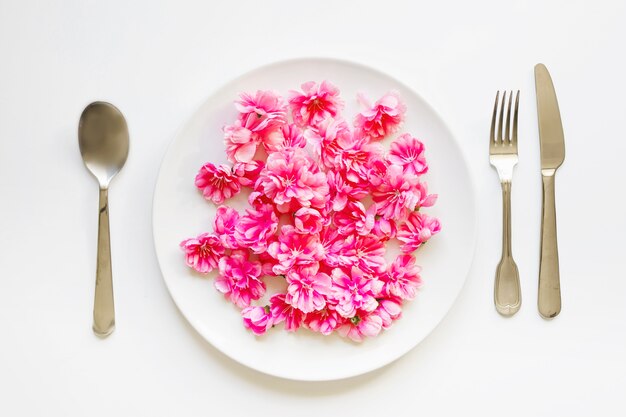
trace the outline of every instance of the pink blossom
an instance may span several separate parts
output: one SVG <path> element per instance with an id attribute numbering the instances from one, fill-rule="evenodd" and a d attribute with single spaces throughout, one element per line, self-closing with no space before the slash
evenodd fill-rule
<path id="1" fill-rule="evenodd" d="M 349 200 L 356 201 L 360 200 L 365 197 L 368 193 L 366 189 L 356 185 L 350 184 L 344 179 L 341 173 L 331 170 L 327 172 L 327 178 L 329 186 L 330 197 L 328 210 L 339 211 L 344 209 Z"/>
<path id="2" fill-rule="evenodd" d="M 276 274 L 285 274 L 295 266 L 308 266 L 314 264 L 323 258 L 323 247 L 320 243 L 317 235 L 298 234 L 292 225 L 286 225 L 281 228 L 281 232 L 277 241 L 270 244 L 267 249 L 268 253 L 279 262 L 272 268 Z"/>
<path id="3" fill-rule="evenodd" d="M 378 214 L 385 218 L 392 218 L 397 221 L 406 219 L 410 211 L 414 210 L 418 204 L 419 196 L 415 194 L 416 179 L 403 173 L 402 167 L 394 165 L 388 167 L 387 172 L 381 184 L 372 192 L 373 200 L 376 202 Z"/>
<path id="4" fill-rule="evenodd" d="M 421 285 L 421 279 L 420 274 L 421 268 L 416 263 L 415 259 L 412 255 L 406 254 L 397 257 L 384 274 L 381 275 L 381 280 L 384 284 L 381 292 L 389 296 L 394 296 L 403 299 L 411 300 L 415 298 L 416 292 Z"/>
<path id="5" fill-rule="evenodd" d="M 224 254 L 225 250 L 217 235 L 207 233 L 203 233 L 197 237 L 184 240 L 180 244 L 181 249 L 185 252 L 186 265 L 201 273 L 207 273 L 218 267 L 219 258 Z"/>
<path id="6" fill-rule="evenodd" d="M 391 149 L 387 157 L 390 163 L 403 167 L 405 173 L 417 176 L 426 173 L 428 170 L 428 166 L 424 154 L 424 144 L 409 134 L 403 134 L 391 143 Z"/>
<path id="7" fill-rule="evenodd" d="M 313 331 L 318 332 L 324 335 L 328 335 L 332 333 L 344 320 L 334 309 L 325 308 L 321 310 L 312 312 L 306 315 L 305 322 L 306 326 Z"/>
<path id="8" fill-rule="evenodd" d="M 325 119 L 331 117 L 337 116 L 343 107 L 343 102 L 339 97 L 339 89 L 329 82 L 324 81 L 320 84 L 310 81 L 301 85 L 303 92 L 291 91 L 288 99 L 293 118 L 296 124 L 300 126 L 315 126 Z"/>
<path id="9" fill-rule="evenodd" d="M 272 296 L 270 300 L 272 321 L 274 325 L 285 321 L 285 331 L 295 331 L 301 326 L 306 315 L 305 313 L 286 302 L 286 294 L 277 294 Z"/>
<path id="10" fill-rule="evenodd" d="M 342 269 L 338 268 L 333 270 L 332 275 L 333 285 L 332 289 L 334 298 L 337 302 L 336 310 L 342 316 L 348 318 L 353 318 L 358 311 L 370 312 L 375 310 L 378 305 L 376 298 L 384 284 L 380 281 L 367 276 L 362 271 L 355 267 L 352 267 L 348 276 Z"/>
<path id="11" fill-rule="evenodd" d="M 376 160 L 382 158 L 382 148 L 380 144 L 376 143 L 368 143 L 362 139 L 355 139 L 347 143 L 338 142 L 339 146 L 334 162 L 335 169 L 342 170 L 346 179 L 353 184 L 357 184 L 366 189 L 369 184 L 370 166 Z"/>
<path id="12" fill-rule="evenodd" d="M 207 200 L 211 200 L 216 204 L 221 204 L 227 199 L 232 197 L 240 192 L 240 185 L 237 177 L 232 172 L 230 167 L 226 165 L 221 165 L 218 167 L 211 163 L 206 163 L 199 171 L 195 179 L 195 184 L 198 189 L 202 191 L 203 195 Z"/>
<path id="13" fill-rule="evenodd" d="M 379 299 L 379 305 L 376 310 L 372 314 L 376 315 L 380 317 L 382 322 L 382 327 L 385 329 L 389 328 L 392 324 L 393 321 L 398 319 L 402 316 L 402 311 L 401 300 L 396 299 L 392 298 L 386 299 Z"/>
<path id="14" fill-rule="evenodd" d="M 256 160 L 252 160 L 248 162 L 238 162 L 233 165 L 233 170 L 234 174 L 238 177 L 239 182 L 242 186 L 253 187 L 261 171 L 265 165 L 263 161 Z"/>
<path id="15" fill-rule="evenodd" d="M 380 216 L 376 216 L 373 229 L 372 230 L 372 234 L 382 241 L 387 241 L 396 237 L 397 229 L 396 222 L 392 219 L 386 219 Z"/>
<path id="16" fill-rule="evenodd" d="M 360 342 L 366 337 L 373 337 L 378 335 L 382 329 L 382 320 L 379 314 L 372 313 L 367 314 L 360 314 L 354 316 L 348 320 L 345 320 L 341 326 L 337 328 L 337 332 L 343 337 L 347 337 L 353 341 Z"/>
<path id="17" fill-rule="evenodd" d="M 333 227 L 326 227 L 320 232 L 319 237 L 323 250 L 323 255 L 322 260 L 323 264 L 327 266 L 329 270 L 339 266 L 339 259 L 341 248 L 341 244 L 336 244 L 339 237 L 337 229 Z"/>
<path id="18" fill-rule="evenodd" d="M 369 184 L 373 187 L 377 187 L 381 185 L 384 181 L 386 176 L 389 165 L 388 160 L 382 159 L 376 159 L 370 164 L 368 176 L 368 180 Z"/>
<path id="19" fill-rule="evenodd" d="M 287 293 L 285 301 L 289 304 L 305 313 L 323 309 L 326 305 L 326 296 L 330 294 L 332 283 L 330 276 L 322 272 L 318 272 L 318 265 L 314 263 L 313 267 L 289 270 L 286 276 L 288 287 Z"/>
<path id="20" fill-rule="evenodd" d="M 214 221 L 214 229 L 215 233 L 219 238 L 224 247 L 230 249 L 235 249 L 240 247 L 235 238 L 235 227 L 239 220 L 239 214 L 235 209 L 225 206 L 218 207 Z"/>
<path id="21" fill-rule="evenodd" d="M 296 124 L 290 123 L 286 123 L 281 128 L 269 134 L 268 145 L 266 148 L 271 151 L 277 151 L 286 148 L 305 148 L 307 142 L 301 129 Z"/>
<path id="22" fill-rule="evenodd" d="M 310 208 L 303 207 L 294 212 L 294 220 L 295 228 L 298 233 L 311 234 L 315 234 L 319 233 L 324 225 L 324 218 L 318 210 Z"/>
<path id="23" fill-rule="evenodd" d="M 253 208 L 257 208 L 262 205 L 273 205 L 273 201 L 260 191 L 255 190 L 250 194 L 248 198 L 248 202 Z"/>
<path id="24" fill-rule="evenodd" d="M 385 247 L 383 242 L 373 235 L 362 236 L 351 234 L 342 239 L 336 240 L 331 249 L 339 253 L 338 260 L 340 265 L 348 268 L 354 266 L 367 273 L 372 274 L 379 273 L 385 269 Z"/>
<path id="25" fill-rule="evenodd" d="M 246 214 L 240 217 L 235 228 L 235 238 L 239 246 L 249 248 L 255 253 L 261 253 L 266 251 L 268 246 L 268 240 L 276 233 L 278 226 L 278 218 L 275 213 L 272 205 L 268 204 L 259 205 L 254 208 L 246 209 Z"/>
<path id="26" fill-rule="evenodd" d="M 347 123 L 341 119 L 334 119 L 330 118 L 323 121 L 317 126 L 306 130 L 303 136 L 311 143 L 317 157 L 320 158 L 326 167 L 331 168 L 335 167 L 335 160 L 339 152 L 342 147 L 348 147 L 353 141 L 352 133 Z"/>
<path id="27" fill-rule="evenodd" d="M 357 131 L 361 132 L 361 134 L 373 140 L 380 140 L 389 135 L 397 131 L 404 118 L 406 107 L 396 92 L 391 92 L 386 94 L 372 105 L 369 102 L 363 95 L 359 95 L 359 100 L 365 109 L 358 114 L 355 119 L 354 124 Z"/>
<path id="28" fill-rule="evenodd" d="M 422 182 L 417 183 L 415 188 L 415 192 L 419 197 L 417 208 L 424 207 L 430 207 L 434 205 L 437 200 L 438 196 L 437 194 L 428 194 L 427 187 L 426 183 Z"/>
<path id="29" fill-rule="evenodd" d="M 252 331 L 255 335 L 259 336 L 265 333 L 272 325 L 272 318 L 268 307 L 254 306 L 244 307 L 242 311 L 242 315 L 244 326 Z"/>
<path id="30" fill-rule="evenodd" d="M 246 93 L 242 93 L 239 100 L 235 102 L 235 107 L 240 113 L 239 120 L 241 121 L 241 125 L 253 132 L 263 134 L 274 128 L 282 126 L 286 121 L 286 104 L 281 96 L 277 92 L 258 90 L 255 95 Z"/>
<path id="31" fill-rule="evenodd" d="M 251 301 L 259 299 L 265 292 L 266 286 L 260 278 L 261 272 L 261 266 L 260 262 L 248 260 L 248 252 L 244 250 L 234 250 L 231 255 L 222 257 L 219 261 L 219 275 L 215 281 L 215 286 L 217 290 L 221 292 L 232 302 L 241 308 L 249 306 Z"/>
<path id="32" fill-rule="evenodd" d="M 263 191 L 266 196 L 272 199 L 281 213 L 286 213 L 293 205 L 305 207 L 324 207 L 328 194 L 328 186 L 325 173 L 320 171 L 311 159 L 301 149 L 294 149 L 290 152 L 284 150 L 272 153 L 268 157 L 265 168 L 261 172 L 256 185 L 259 191 Z"/>
<path id="33" fill-rule="evenodd" d="M 412 212 L 405 223 L 400 226 L 397 235 L 397 239 L 404 243 L 401 249 L 406 253 L 414 251 L 429 239 L 433 235 L 437 233 L 441 230 L 441 226 L 439 220 L 435 218 L 419 212 Z"/>
<path id="34" fill-rule="evenodd" d="M 250 162 L 255 154 L 260 140 L 259 136 L 241 125 L 241 121 L 237 120 L 233 125 L 224 126 L 224 141 L 226 148 L 226 153 L 229 161 L 234 163 L 239 162 Z"/>
<path id="35" fill-rule="evenodd" d="M 376 206 L 372 204 L 367 210 L 361 202 L 354 202 L 350 201 L 342 211 L 336 213 L 334 219 L 335 224 L 338 228 L 338 232 L 343 235 L 348 235 L 355 232 L 360 235 L 368 235 L 374 226 L 375 222 Z"/>

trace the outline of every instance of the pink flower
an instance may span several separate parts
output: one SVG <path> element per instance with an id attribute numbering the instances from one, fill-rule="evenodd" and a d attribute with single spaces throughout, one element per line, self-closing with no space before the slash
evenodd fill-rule
<path id="1" fill-rule="evenodd" d="M 186 265 L 201 273 L 207 273 L 218 267 L 219 258 L 224 254 L 225 250 L 220 240 L 215 234 L 203 233 L 197 237 L 184 240 L 180 244 L 181 249 L 186 253 Z"/>
<path id="2" fill-rule="evenodd" d="M 416 176 L 424 174 L 428 171 L 428 166 L 424 154 L 424 144 L 409 134 L 403 134 L 391 143 L 391 149 L 387 158 L 390 163 L 403 167 L 404 172 Z"/>
<path id="3" fill-rule="evenodd" d="M 248 199 L 248 203 L 254 208 L 258 208 L 261 205 L 273 205 L 273 201 L 260 191 L 254 191 L 249 195 Z"/>
<path id="4" fill-rule="evenodd" d="M 303 136 L 311 143 L 317 157 L 319 157 L 326 167 L 331 168 L 335 167 L 335 160 L 342 147 L 348 147 L 353 141 L 352 133 L 347 123 L 341 119 L 334 119 L 330 118 L 323 121 L 315 127 L 307 129 Z"/>
<path id="5" fill-rule="evenodd" d="M 320 232 L 319 239 L 323 249 L 323 253 L 322 262 L 331 270 L 335 267 L 339 267 L 339 259 L 341 248 L 341 244 L 336 244 L 339 236 L 337 229 L 330 227 L 326 227 Z"/>
<path id="6" fill-rule="evenodd" d="M 272 321 L 274 325 L 285 321 L 285 331 L 296 331 L 302 324 L 306 314 L 286 302 L 286 294 L 277 294 L 272 296 L 270 300 Z"/>
<path id="7" fill-rule="evenodd" d="M 272 325 L 272 318 L 268 307 L 254 306 L 244 307 L 242 311 L 243 322 L 245 327 L 251 330 L 255 335 L 259 336 L 265 333 Z"/>
<path id="8" fill-rule="evenodd" d="M 267 143 L 271 144 L 266 148 L 271 151 L 277 151 L 286 148 L 305 148 L 307 142 L 301 129 L 297 125 L 290 123 L 285 124 L 279 129 L 271 133 Z"/>
<path id="9" fill-rule="evenodd" d="M 306 313 L 323 309 L 326 305 L 326 296 L 330 294 L 332 283 L 330 276 L 322 272 L 318 272 L 318 265 L 316 264 L 308 268 L 301 268 L 300 270 L 292 269 L 287 273 L 286 278 L 288 284 L 288 288 L 285 302 Z"/>
<path id="10" fill-rule="evenodd" d="M 353 318 L 358 311 L 371 312 L 375 310 L 378 305 L 376 298 L 380 291 L 383 284 L 381 281 L 366 276 L 362 271 L 355 267 L 352 267 L 349 275 L 339 268 L 334 269 L 332 273 L 333 287 L 333 297 L 337 302 L 336 311 L 342 316 L 348 318 Z"/>
<path id="11" fill-rule="evenodd" d="M 441 226 L 439 220 L 435 218 L 419 212 L 412 212 L 406 222 L 399 229 L 397 235 L 397 239 L 404 243 L 401 248 L 406 253 L 414 251 L 429 239 L 433 235 L 437 233 L 441 230 Z"/>
<path id="12" fill-rule="evenodd" d="M 323 81 L 319 85 L 312 80 L 301 85 L 303 93 L 296 91 L 291 91 L 288 99 L 293 118 L 296 124 L 300 126 L 315 126 L 325 119 L 331 117 L 337 116 L 343 107 L 343 102 L 339 97 L 339 89 L 327 81 Z"/>
<path id="13" fill-rule="evenodd" d="M 276 274 L 285 274 L 295 266 L 308 266 L 314 264 L 323 258 L 323 247 L 320 243 L 317 235 L 298 234 L 292 225 L 284 225 L 282 229 L 277 241 L 270 244 L 267 249 L 268 253 L 279 262 L 272 268 Z"/>
<path id="14" fill-rule="evenodd" d="M 397 229 L 396 222 L 392 219 L 386 219 L 380 216 L 376 216 L 373 229 L 372 230 L 372 234 L 382 241 L 387 241 L 396 237 Z"/>
<path id="15" fill-rule="evenodd" d="M 302 207 L 295 212 L 294 216 L 294 220 L 295 228 L 298 233 L 309 234 L 315 234 L 319 233 L 324 225 L 324 219 L 318 210 L 310 208 Z"/>
<path id="16" fill-rule="evenodd" d="M 336 311 L 328 308 L 325 308 L 321 310 L 312 312 L 306 315 L 305 322 L 306 326 L 313 331 L 318 332 L 324 335 L 329 335 L 343 322 L 343 318 L 338 315 Z"/>
<path id="17" fill-rule="evenodd" d="M 233 170 L 234 174 L 238 177 L 239 182 L 242 186 L 253 187 L 261 171 L 265 165 L 263 161 L 253 160 L 249 162 L 238 162 L 233 165 Z"/>
<path id="18" fill-rule="evenodd" d="M 347 337 L 356 342 L 361 342 L 366 337 L 373 337 L 379 334 L 382 328 L 382 319 L 378 314 L 372 313 L 367 314 L 360 314 L 354 316 L 348 320 L 345 320 L 343 324 L 337 328 L 337 332 L 343 337 Z"/>
<path id="19" fill-rule="evenodd" d="M 224 247 L 230 249 L 237 249 L 239 246 L 235 238 L 235 227 L 239 220 L 239 214 L 235 209 L 225 206 L 218 207 L 214 221 L 214 229 L 215 233 L 219 238 Z"/>
<path id="20" fill-rule="evenodd" d="M 402 313 L 401 301 L 396 299 L 391 298 L 389 299 L 383 299 L 379 300 L 379 305 L 376 310 L 372 314 L 376 315 L 380 317 L 382 322 L 382 327 L 385 329 L 389 328 L 392 324 L 393 321 L 398 319 L 401 317 Z"/>
<path id="21" fill-rule="evenodd" d="M 268 241 L 276 232 L 278 227 L 278 218 L 275 213 L 272 205 L 266 204 L 250 209 L 246 209 L 246 214 L 240 217 L 235 227 L 235 238 L 239 246 L 249 248 L 255 253 L 261 253 L 267 251 Z"/>
<path id="22" fill-rule="evenodd" d="M 224 141 L 226 148 L 226 153 L 229 161 L 233 163 L 240 162 L 250 162 L 255 154 L 260 140 L 259 136 L 241 125 L 241 121 L 237 120 L 235 124 L 223 127 L 224 135 Z"/>
<path id="23" fill-rule="evenodd" d="M 368 176 L 368 180 L 369 184 L 373 187 L 377 187 L 381 185 L 384 181 L 389 165 L 388 161 L 384 159 L 376 159 L 370 164 Z"/>
<path id="24" fill-rule="evenodd" d="M 195 179 L 195 184 L 198 189 L 202 191 L 203 195 L 207 200 L 211 200 L 216 204 L 221 204 L 227 199 L 232 197 L 240 192 L 240 185 L 237 177 L 232 172 L 230 167 L 226 165 L 221 165 L 218 167 L 211 163 L 206 163 L 199 171 Z"/>
<path id="25" fill-rule="evenodd" d="M 354 122 L 355 128 L 363 135 L 373 140 L 380 140 L 387 136 L 397 131 L 404 118 L 406 107 L 399 97 L 397 93 L 392 92 L 386 94 L 372 105 L 369 102 L 363 95 L 359 95 L 359 100 L 365 108 L 362 112 L 357 115 Z"/>
<path id="26" fill-rule="evenodd" d="M 217 290 L 221 292 L 232 302 L 241 308 L 249 306 L 251 301 L 259 299 L 265 292 L 266 286 L 260 278 L 261 272 L 261 264 L 257 261 L 252 262 L 248 260 L 248 252 L 244 250 L 234 250 L 230 256 L 222 257 L 219 261 L 219 275 L 215 281 L 215 286 Z"/>
<path id="27" fill-rule="evenodd" d="M 242 93 L 239 100 L 235 102 L 235 107 L 240 113 L 239 120 L 241 121 L 241 125 L 253 132 L 263 134 L 274 128 L 282 126 L 286 121 L 286 105 L 283 98 L 275 92 L 258 90 L 254 96 L 247 93 Z"/>
<path id="28" fill-rule="evenodd" d="M 411 300 L 415 298 L 416 292 L 422 283 L 420 275 L 421 268 L 417 265 L 414 257 L 410 255 L 407 254 L 398 256 L 381 277 L 384 284 L 381 292 L 389 296 L 394 296 L 403 299 Z"/>
<path id="29" fill-rule="evenodd" d="M 351 234 L 342 239 L 336 240 L 333 246 L 332 250 L 339 252 L 338 260 L 340 265 L 347 268 L 354 266 L 369 274 L 379 273 L 385 269 L 385 247 L 383 242 L 373 235 L 362 236 Z"/>
<path id="30" fill-rule="evenodd" d="M 338 228 L 338 232 L 343 235 L 348 235 L 355 232 L 360 235 L 368 235 L 374 226 L 375 222 L 376 206 L 372 205 L 367 210 L 362 203 L 357 201 L 358 202 L 349 202 L 345 208 L 341 211 L 336 213 L 334 219 L 335 224 Z"/>
<path id="31" fill-rule="evenodd" d="M 437 194 L 428 194 L 427 188 L 427 184 L 423 182 L 416 183 L 415 192 L 419 197 L 419 200 L 417 206 L 418 209 L 422 207 L 430 207 L 434 205 L 437 200 L 438 196 Z"/>
<path id="32" fill-rule="evenodd" d="M 406 219 L 410 211 L 415 209 L 419 200 L 419 196 L 415 194 L 416 179 L 403 173 L 402 167 L 395 165 L 388 166 L 387 172 L 381 184 L 372 192 L 373 200 L 376 202 L 378 214 L 385 218 L 392 218 L 397 221 Z"/>
<path id="33" fill-rule="evenodd" d="M 373 144 L 369 143 L 362 139 L 355 139 L 347 143 L 339 142 L 339 149 L 334 160 L 335 169 L 341 170 L 344 174 L 344 176 L 350 183 L 359 185 L 363 188 L 369 187 L 370 166 L 378 159 L 382 158 L 382 149 L 381 145 L 377 143 Z"/>
<path id="34" fill-rule="evenodd" d="M 271 153 L 268 158 L 265 167 L 261 172 L 256 185 L 259 191 L 263 191 L 265 195 L 274 201 L 279 212 L 284 213 L 288 212 L 293 205 L 305 207 L 324 207 L 328 194 L 328 186 L 325 173 L 320 171 L 311 159 L 301 149 L 294 149 L 290 151 L 282 151 Z"/>
<path id="35" fill-rule="evenodd" d="M 328 210 L 339 211 L 344 209 L 349 200 L 355 201 L 360 200 L 368 194 L 367 190 L 356 185 L 347 183 L 340 173 L 332 170 L 327 171 L 327 177 L 330 196 Z"/>

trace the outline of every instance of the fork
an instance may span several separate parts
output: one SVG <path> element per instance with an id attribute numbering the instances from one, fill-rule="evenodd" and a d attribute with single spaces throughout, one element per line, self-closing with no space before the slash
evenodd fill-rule
<path id="1" fill-rule="evenodd" d="M 506 105 L 506 122 L 503 124 L 507 94 L 506 90 L 502 95 L 502 101 L 500 102 L 500 93 L 498 90 L 495 100 L 491 125 L 489 150 L 490 154 L 490 163 L 497 171 L 501 183 L 503 200 L 503 216 L 502 255 L 496 271 L 494 290 L 494 300 L 497 311 L 504 316 L 513 316 L 521 307 L 521 294 L 518 269 L 512 255 L 511 240 L 511 188 L 513 169 L 518 161 L 518 151 L 517 130 L 518 122 L 519 90 L 516 95 L 512 126 L 511 125 L 511 112 L 513 97 L 513 91 L 508 96 L 508 105 Z"/>

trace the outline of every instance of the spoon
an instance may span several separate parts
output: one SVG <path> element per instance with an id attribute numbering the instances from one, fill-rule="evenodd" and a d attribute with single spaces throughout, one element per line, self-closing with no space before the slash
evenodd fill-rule
<path id="1" fill-rule="evenodd" d="M 100 337 L 105 337 L 112 333 L 115 327 L 115 318 L 112 279 L 108 201 L 108 188 L 112 179 L 122 168 L 127 158 L 129 147 L 129 137 L 127 125 L 123 115 L 115 106 L 105 102 L 93 102 L 86 107 L 80 117 L 78 132 L 80 150 L 85 166 L 98 181 L 100 189 L 99 198 L 99 214 L 98 247 L 96 279 L 93 320 L 93 332 Z"/>

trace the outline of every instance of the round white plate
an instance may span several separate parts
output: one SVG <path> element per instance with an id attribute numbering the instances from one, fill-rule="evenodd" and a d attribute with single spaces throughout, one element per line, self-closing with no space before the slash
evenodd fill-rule
<path id="1" fill-rule="evenodd" d="M 184 316 L 206 340 L 231 358 L 249 367 L 268 374 L 295 380 L 333 380 L 359 375 L 383 366 L 399 358 L 425 338 L 442 319 L 453 304 L 463 285 L 473 257 L 475 236 L 475 205 L 470 173 L 457 143 L 443 121 L 421 97 L 393 78 L 362 65 L 330 59 L 298 59 L 269 65 L 240 76 L 213 93 L 197 111 L 171 144 L 163 160 L 156 185 L 153 208 L 153 228 L 156 251 L 164 279 L 173 299 Z M 240 92 L 273 89 L 285 94 L 291 89 L 298 89 L 301 83 L 311 80 L 319 81 L 330 80 L 339 87 L 346 106 L 343 115 L 350 121 L 358 109 L 356 92 L 364 92 L 369 98 L 376 98 L 390 90 L 396 90 L 405 101 L 408 109 L 402 132 L 409 132 L 424 141 L 430 169 L 427 177 L 429 191 L 440 194 L 438 203 L 426 212 L 440 217 L 443 230 L 415 254 L 422 270 L 423 285 L 415 300 L 407 303 L 402 317 L 388 330 L 358 345 L 334 335 L 327 337 L 302 329 L 295 333 L 288 333 L 278 327 L 260 338 L 243 328 L 239 310 L 216 291 L 213 285 L 215 271 L 207 277 L 201 277 L 187 268 L 178 245 L 181 240 L 211 229 L 216 207 L 202 198 L 193 183 L 196 172 L 205 162 L 226 163 L 221 126 L 235 120 L 236 114 L 233 103 Z M 236 201 L 233 205 L 240 209 L 244 206 Z"/>

